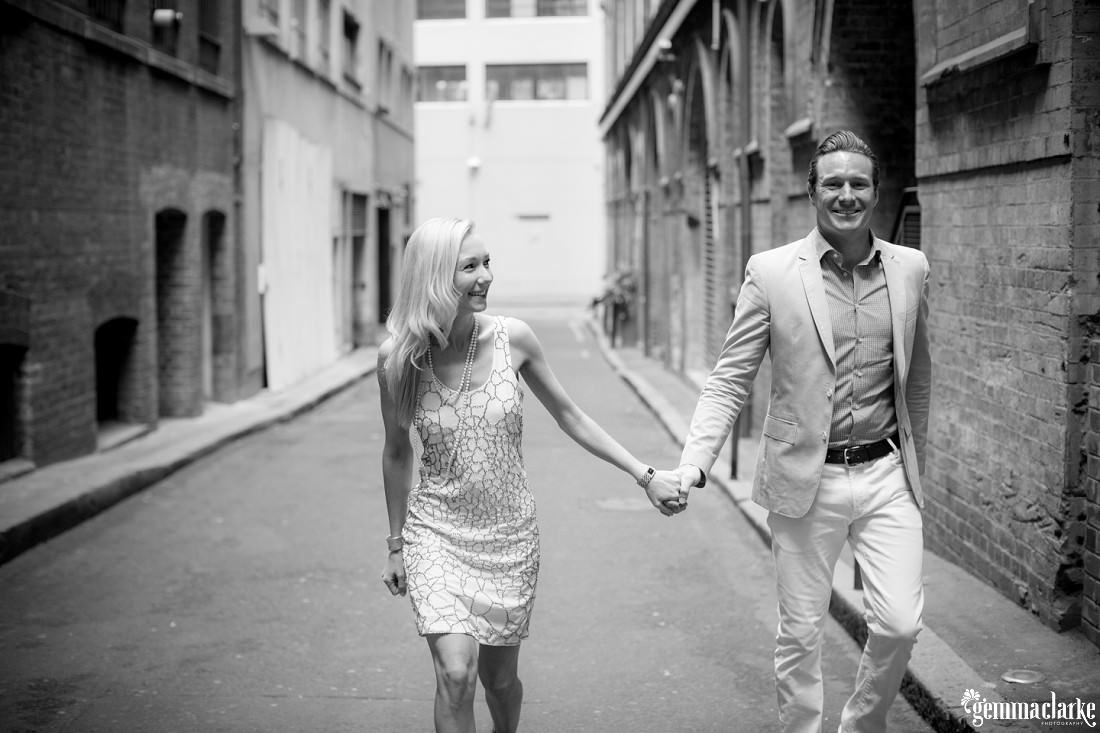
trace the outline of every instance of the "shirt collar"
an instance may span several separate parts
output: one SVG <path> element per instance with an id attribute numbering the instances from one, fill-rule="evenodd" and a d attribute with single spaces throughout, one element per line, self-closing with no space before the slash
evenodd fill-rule
<path id="1" fill-rule="evenodd" d="M 819 262 L 830 252 L 836 252 L 839 256 L 839 252 L 832 247 L 816 227 L 813 231 L 813 242 L 816 256 Z M 867 265 L 880 260 L 882 255 L 882 249 L 877 238 L 871 235 L 871 248 L 868 257 L 864 260 L 857 264 L 857 266 Z"/>

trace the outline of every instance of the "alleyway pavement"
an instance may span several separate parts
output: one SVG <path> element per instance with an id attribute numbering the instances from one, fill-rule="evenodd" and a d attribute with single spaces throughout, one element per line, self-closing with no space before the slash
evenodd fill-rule
<path id="1" fill-rule="evenodd" d="M 906 684 L 906 696 L 934 730 L 1062 730 L 1071 726 L 989 720 L 976 729 L 961 706 L 964 692 L 975 689 L 985 700 L 1013 702 L 1059 700 L 1100 704 L 1100 653 L 1077 632 L 1056 633 L 976 578 L 930 553 L 926 557 L 927 610 Z M 266 393 L 234 405 L 212 405 L 200 418 L 164 421 L 156 430 L 109 451 L 46 467 L 0 483 L 0 560 L 26 568 L 66 532 L 244 436 L 298 417 L 309 419 L 309 408 L 367 387 L 376 360 L 373 349 L 353 353 L 314 378 L 277 394 Z M 596 362 L 609 364 L 636 404 L 603 404 L 597 417 L 613 434 L 650 431 L 653 441 L 642 455 L 674 462 L 699 389 L 633 348 L 610 349 L 593 321 L 578 309 L 545 309 L 526 313 L 500 308 L 529 319 L 542 334 L 542 323 L 568 323 L 579 351 L 593 350 Z M 740 442 L 738 478 L 731 478 L 728 462 L 720 462 L 687 514 L 668 521 L 652 539 L 696 560 L 699 548 L 681 546 L 693 536 L 680 526 L 702 531 L 702 522 L 721 522 L 731 536 L 715 539 L 730 556 L 720 561 L 737 565 L 737 555 L 766 556 L 767 532 L 762 511 L 749 500 L 755 442 L 746 438 Z M 623 659 L 622 680 L 606 680 L 622 696 L 610 695 L 601 713 L 636 721 L 629 728 L 578 721 L 557 725 L 546 715 L 561 715 L 561 707 L 533 705 L 525 715 L 533 731 L 662 731 L 645 699 L 659 700 L 658 709 L 669 709 L 659 689 L 623 687 L 659 654 L 669 660 L 667 674 L 676 679 L 676 645 Z M 552 512 L 543 539 L 547 564 L 577 565 L 577 549 L 603 531 L 603 524 L 590 524 L 589 503 L 610 516 L 640 514 L 647 508 L 611 492 L 594 492 L 588 502 L 584 487 L 570 486 L 579 520 L 573 523 L 567 510 L 556 523 Z M 565 628 L 593 641 L 591 656 L 615 655 L 599 643 L 600 605 L 578 619 L 560 618 L 565 579 L 570 571 L 560 567 L 542 589 L 539 610 L 551 630 Z M 736 598 L 698 586 L 704 579 L 694 570 L 676 579 L 676 566 L 663 564 L 657 576 L 683 583 L 685 602 L 706 603 L 710 592 L 718 604 L 702 641 L 712 638 L 729 618 L 740 620 L 736 604 L 744 605 L 746 588 L 736 588 Z M 767 672 L 770 650 L 763 648 L 748 651 L 754 663 L 713 657 L 713 651 L 694 650 L 719 673 L 733 665 L 746 670 L 724 680 L 761 687 L 757 713 L 772 714 L 774 703 Z M 858 640 L 863 632 L 850 558 L 845 558 L 834 582 L 833 616 Z M 612 393 L 594 378 L 588 388 L 582 372 L 595 369 L 591 360 L 563 369 L 560 375 L 580 404 L 596 416 L 590 406 Z M 560 440 L 544 450 L 528 472 L 548 475 L 579 459 L 576 452 L 558 454 Z M 676 730 L 718 730 L 706 727 L 708 706 L 721 705 L 722 689 L 698 689 L 698 714 Z M 771 575 L 763 571 L 747 589 L 759 597 L 745 613 L 760 619 L 770 615 Z M 549 688 L 597 662 L 565 660 L 539 672 Z M 620 558 L 601 555 L 581 562 L 609 566 L 599 582 L 614 586 L 631 567 Z M 537 639 L 537 624 L 529 654 L 548 659 L 570 637 Z M 83 730 L 80 726 L 14 724 L 0 716 L 0 731 Z M 1001 676 L 1022 670 L 1038 673 L 1040 680 L 1031 684 L 1006 682 Z M 900 709 L 893 723 L 904 733 L 923 730 Z M 670 623 L 641 602 L 629 607 L 632 615 L 651 613 L 650 624 Z M 18 632 L 6 614 L 0 618 L 0 642 Z M 692 630 L 681 629 L 676 640 L 685 645 L 700 645 Z M 613 700 L 632 694 L 644 700 L 618 710 Z M 747 711 L 727 710 L 726 719 L 749 721 Z M 418 648 L 419 672 L 427 673 L 428 655 Z M 338 455 L 326 456 L 335 470 L 345 470 Z M 397 722 L 405 712 L 395 701 L 390 716 Z M 645 624 L 628 632 L 648 641 Z M 632 592 L 628 585 L 615 588 L 615 599 Z M 191 730 L 238 730 L 196 724 Z M 369 578 L 375 577 L 374 555 L 368 553 Z M 395 731 L 419 729 L 382 726 L 366 730 Z M 642 598 L 660 591 L 657 587 L 637 591 Z M 590 581 L 592 572 L 581 567 L 578 578 Z M 600 707 L 597 700 L 583 700 L 577 706 Z M 528 414 L 538 409 L 529 395 Z M 596 475 L 622 482 L 603 470 Z M 623 420 L 615 429 L 603 421 Z M 44 700 L 58 691 L 42 690 Z M 751 540 L 755 549 L 738 544 Z M 15 691 L 0 689 L 4 698 Z"/>

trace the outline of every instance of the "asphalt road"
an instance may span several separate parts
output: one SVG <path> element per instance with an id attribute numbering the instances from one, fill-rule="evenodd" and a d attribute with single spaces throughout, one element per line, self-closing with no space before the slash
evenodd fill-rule
<path id="1" fill-rule="evenodd" d="M 391 597 L 379 580 L 387 534 L 379 459 L 382 436 L 373 377 L 290 422 L 238 441 L 56 539 L 0 567 L 0 731 L 72 731 L 83 733 L 430 731 L 434 685 L 427 645 L 417 637 L 407 599 Z M 525 454 L 541 522 L 543 558 L 532 632 L 520 656 L 525 691 L 523 733 L 639 733 L 765 731 L 776 729 L 771 663 L 775 618 L 771 560 L 765 545 L 726 498 L 714 491 L 695 491 L 688 511 L 671 519 L 656 513 L 630 478 L 587 454 L 562 434 L 533 397 L 526 396 Z M 581 406 L 640 457 L 659 466 L 675 464 L 679 451 L 630 390 L 609 369 L 577 318 L 535 311 L 529 316 L 561 381 Z M 859 649 L 840 628 L 830 622 L 825 649 L 827 730 L 833 731 L 853 678 Z M 901 699 L 892 709 L 891 730 L 903 733 L 930 730 Z M 480 731 L 490 730 L 487 709 L 478 701 Z"/>

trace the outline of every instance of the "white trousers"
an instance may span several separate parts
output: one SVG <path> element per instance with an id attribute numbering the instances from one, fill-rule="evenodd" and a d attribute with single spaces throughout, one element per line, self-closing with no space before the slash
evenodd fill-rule
<path id="1" fill-rule="evenodd" d="M 923 598 L 922 568 L 923 552 L 922 516 L 909 487 L 898 450 L 884 457 L 857 465 L 825 464 L 818 495 L 806 516 L 795 519 L 771 513 L 768 518 L 776 569 L 779 619 L 775 657 L 775 669 L 779 716 L 783 733 L 818 733 L 822 732 L 823 690 L 821 667 L 821 642 L 830 600 L 834 568 L 845 542 L 849 543 L 862 572 L 865 615 L 869 634 L 856 675 L 855 688 L 841 715 L 840 733 L 884 733 L 887 713 L 896 696 L 922 622 Z"/>

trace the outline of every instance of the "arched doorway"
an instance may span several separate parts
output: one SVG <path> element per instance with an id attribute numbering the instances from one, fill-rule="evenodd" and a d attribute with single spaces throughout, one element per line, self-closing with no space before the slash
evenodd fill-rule
<path id="1" fill-rule="evenodd" d="M 0 463 L 20 458 L 28 458 L 30 452 L 28 434 L 24 366 L 30 343 L 30 327 L 31 303 L 30 299 L 15 292 L 0 288 Z"/>
<path id="2" fill-rule="evenodd" d="M 20 409 L 20 393 L 22 382 L 22 367 L 27 351 L 25 346 L 7 343 L 0 343 L 0 463 L 22 457 L 22 426 L 19 419 Z"/>
<path id="3" fill-rule="evenodd" d="M 132 377 L 133 351 L 138 322 L 132 318 L 118 317 L 103 323 L 95 330 L 94 340 L 96 396 L 96 418 L 101 430 L 113 423 L 128 422 L 130 417 L 124 401 L 125 383 Z"/>
<path id="4" fill-rule="evenodd" d="M 157 347 L 158 413 L 162 416 L 185 416 L 190 412 L 189 387 L 187 360 L 194 357 L 193 349 L 197 346 L 189 337 L 194 321 L 189 306 L 191 301 L 187 276 L 185 236 L 187 216 L 178 210 L 168 209 L 157 213 L 155 220 L 155 292 Z"/>

